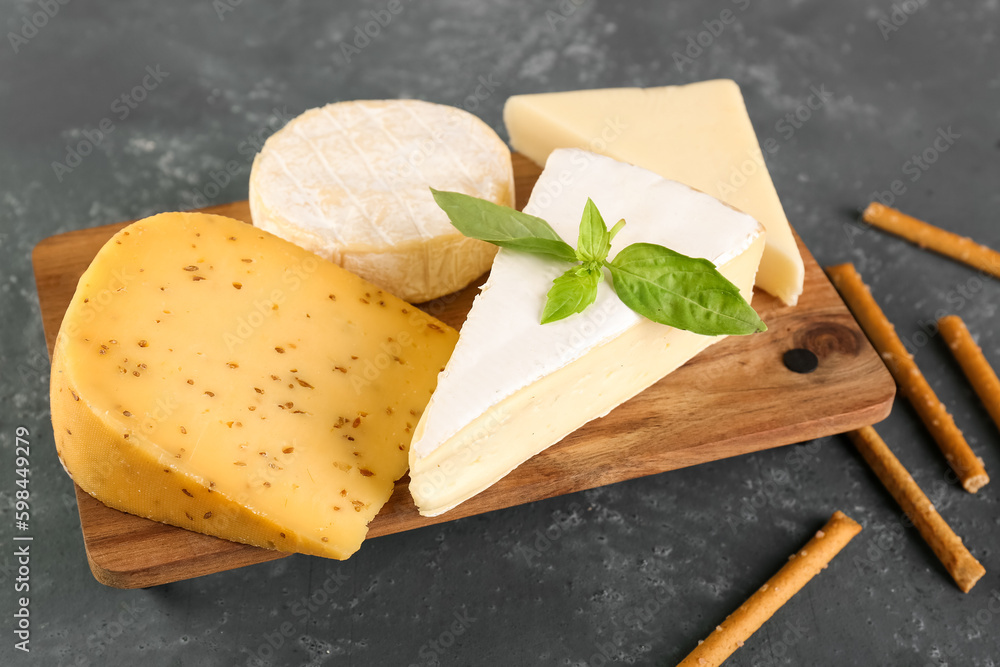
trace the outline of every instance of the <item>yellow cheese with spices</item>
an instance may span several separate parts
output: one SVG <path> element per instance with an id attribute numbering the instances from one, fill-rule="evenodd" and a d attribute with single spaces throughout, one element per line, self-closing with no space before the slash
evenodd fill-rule
<path id="1" fill-rule="evenodd" d="M 109 506 L 150 519 L 257 546 L 342 559 L 357 551 L 371 522 L 406 469 L 410 436 L 456 343 L 455 330 L 341 268 L 268 233 L 230 218 L 195 213 L 167 213 L 136 222 L 116 234 L 101 250 L 80 281 L 60 329 L 52 362 L 51 405 L 57 452 L 66 469 L 80 487 Z"/>

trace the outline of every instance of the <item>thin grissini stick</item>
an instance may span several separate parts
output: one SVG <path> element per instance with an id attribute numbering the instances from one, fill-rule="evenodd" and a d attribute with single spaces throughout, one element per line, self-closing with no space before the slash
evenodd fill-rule
<path id="1" fill-rule="evenodd" d="M 826 568 L 828 564 L 863 527 L 838 510 L 828 522 L 802 549 L 795 553 L 783 567 L 720 625 L 683 660 L 677 667 L 707 667 L 720 665 L 813 577 Z"/>
<path id="2" fill-rule="evenodd" d="M 1000 380 L 984 355 L 980 347 L 976 344 L 962 319 L 954 314 L 940 319 L 938 323 L 942 335 L 976 393 L 996 424 L 1000 429 Z"/>
<path id="3" fill-rule="evenodd" d="M 990 481 L 983 464 L 973 452 L 951 415 L 938 398 L 899 338 L 893 326 L 886 317 L 853 265 L 844 264 L 827 268 L 827 273 L 873 345 L 879 353 L 903 393 L 915 409 L 967 491 L 975 493 Z"/>
<path id="4" fill-rule="evenodd" d="M 968 238 L 949 232 L 877 202 L 871 202 L 864 211 L 863 218 L 866 222 L 878 228 L 899 236 L 923 248 L 927 248 L 973 267 L 985 273 L 1000 277 L 1000 253 Z"/>
<path id="5" fill-rule="evenodd" d="M 873 471 L 900 506 L 963 592 L 968 593 L 985 573 L 985 569 L 966 548 L 961 538 L 954 533 L 913 479 L 906 469 L 893 454 L 874 428 L 867 426 L 847 434 Z"/>

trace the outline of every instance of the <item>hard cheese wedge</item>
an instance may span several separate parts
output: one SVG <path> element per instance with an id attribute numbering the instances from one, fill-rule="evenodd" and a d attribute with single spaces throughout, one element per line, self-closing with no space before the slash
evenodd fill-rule
<path id="1" fill-rule="evenodd" d="M 370 521 L 390 496 L 396 479 L 405 474 L 410 437 L 457 339 L 456 331 L 344 270 L 278 238 L 236 220 L 203 214 L 167 213 L 131 224 L 106 244 L 82 277 L 62 324 L 53 355 L 51 391 L 52 418 L 58 455 L 77 485 L 107 505 L 137 515 L 238 542 L 341 559 L 358 550 Z"/>
<path id="2" fill-rule="evenodd" d="M 751 215 L 767 228 L 767 241 L 756 284 L 790 305 L 795 305 L 803 289 L 804 266 L 792 232 L 768 172 L 738 85 L 730 80 L 713 80 L 682 86 L 606 89 L 513 96 L 507 102 L 503 114 L 513 148 L 542 165 L 554 148 L 580 147 L 640 166 L 707 193 Z"/>
<path id="3" fill-rule="evenodd" d="M 653 384 L 722 337 L 708 337 L 666 327 L 640 317 L 621 302 L 606 282 L 600 284 L 596 302 L 585 312 L 551 324 L 539 324 L 547 291 L 567 265 L 532 255 L 500 249 L 487 282 L 474 303 L 455 350 L 416 429 L 410 451 L 410 489 L 421 514 L 434 517 L 491 486 L 524 461 Z M 610 257 L 634 242 L 658 243 L 681 253 L 712 260 L 749 300 L 764 244 L 764 230 L 754 219 L 680 183 L 665 180 L 652 172 L 584 151 L 567 149 L 553 151 L 524 211 L 547 220 L 562 237 L 575 243 L 586 198 L 591 197 L 609 225 L 623 217 L 628 223 L 614 239 Z"/>

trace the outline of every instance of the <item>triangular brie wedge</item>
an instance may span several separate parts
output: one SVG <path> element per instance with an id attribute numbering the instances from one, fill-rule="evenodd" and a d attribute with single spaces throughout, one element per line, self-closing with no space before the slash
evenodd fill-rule
<path id="1" fill-rule="evenodd" d="M 667 327 L 643 318 L 622 303 L 606 281 L 600 284 L 596 302 L 582 313 L 554 323 L 539 324 L 551 281 L 569 268 L 565 263 L 502 248 L 464 326 L 456 347 L 415 430 L 409 454 L 411 483 L 409 487 L 421 515 L 437 516 L 489 487 L 523 462 L 647 388 L 723 337 L 709 337 Z M 636 241 L 661 244 L 683 254 L 712 260 L 749 301 L 764 245 L 764 230 L 754 219 L 704 194 L 640 168 L 581 150 L 567 149 L 553 151 L 524 211 L 547 220 L 566 242 L 576 245 L 582 212 L 590 196 L 610 226 L 623 217 L 627 224 L 615 238 L 609 258 Z"/>
<path id="2" fill-rule="evenodd" d="M 804 264 L 771 178 L 738 85 L 733 80 L 713 80 L 678 86 L 602 89 L 511 96 L 504 107 L 504 119 L 513 148 L 542 165 L 551 151 L 558 148 L 583 148 L 651 170 L 665 178 L 676 180 L 707 193 L 755 217 L 767 229 L 767 240 L 756 285 L 793 306 L 803 290 Z M 767 140 L 764 147 L 773 153 L 773 138 Z"/>

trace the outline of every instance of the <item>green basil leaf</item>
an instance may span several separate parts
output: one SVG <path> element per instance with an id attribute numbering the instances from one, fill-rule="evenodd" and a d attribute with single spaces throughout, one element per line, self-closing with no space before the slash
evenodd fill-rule
<path id="1" fill-rule="evenodd" d="M 744 335 L 767 330 L 766 326 L 740 293 L 737 287 L 724 277 L 710 261 L 686 256 L 659 245 L 644 243 L 636 243 L 625 248 L 607 265 L 611 272 L 613 288 L 623 302 L 637 313 L 659 323 L 705 335 Z"/>
<path id="2" fill-rule="evenodd" d="M 569 270 L 553 281 L 553 287 L 549 290 L 546 303 L 542 315 L 541 323 L 545 324 L 563 319 L 572 315 L 583 311 L 595 301 L 603 272 L 602 268 L 590 269 L 581 265 Z"/>
<path id="3" fill-rule="evenodd" d="M 577 258 L 574 249 L 564 241 L 546 221 L 510 208 L 460 193 L 439 191 L 431 188 L 435 200 L 448 216 L 452 224 L 465 236 L 485 241 L 498 246 L 535 254 L 544 255 L 575 263 Z"/>
<path id="4" fill-rule="evenodd" d="M 611 244 L 611 236 L 604 220 L 593 201 L 588 197 L 581 220 L 576 257 L 583 262 L 592 261 L 603 262 L 609 253 Z"/>

